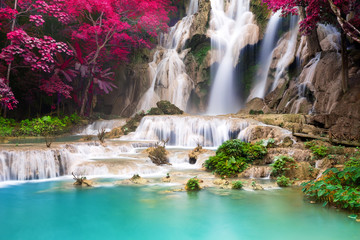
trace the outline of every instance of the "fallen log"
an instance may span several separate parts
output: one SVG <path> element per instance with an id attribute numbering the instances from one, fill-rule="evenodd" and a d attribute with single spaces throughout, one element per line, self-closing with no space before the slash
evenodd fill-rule
<path id="1" fill-rule="evenodd" d="M 326 137 L 322 137 L 314 135 L 299 133 L 293 133 L 294 136 L 302 138 L 308 138 L 320 140 L 326 141 L 332 143 L 343 145 L 356 147 L 360 147 L 360 142 L 356 142 L 346 141 L 338 140 Z"/>

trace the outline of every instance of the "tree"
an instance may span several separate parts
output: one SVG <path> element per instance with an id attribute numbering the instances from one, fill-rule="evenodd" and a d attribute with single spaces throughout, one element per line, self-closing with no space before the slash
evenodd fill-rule
<path id="1" fill-rule="evenodd" d="M 78 50 L 77 53 L 79 68 L 86 69 L 88 77 L 82 97 L 80 115 L 84 115 L 86 107 L 90 93 L 90 89 L 97 83 L 98 87 L 106 92 L 112 89 L 115 86 L 95 76 L 110 76 L 103 73 L 103 67 L 106 62 L 111 61 L 125 61 L 132 48 L 151 47 L 150 37 L 156 37 L 159 30 L 165 30 L 167 26 L 169 10 L 173 10 L 170 6 L 170 1 L 166 0 L 107 0 L 103 1 L 91 0 L 68 0 L 68 7 L 69 13 L 77 19 L 78 23 L 72 33 L 72 41 L 83 46 L 82 51 Z"/>
<path id="2" fill-rule="evenodd" d="M 4 78 L 0 78 L 0 111 L 2 107 L 3 108 L 6 108 L 11 110 L 15 107 L 18 102 L 15 98 L 13 92 L 12 92 L 10 87 L 6 84 L 6 80 Z"/>
<path id="3" fill-rule="evenodd" d="M 12 82 L 24 81 L 21 77 L 11 76 L 10 72 L 15 72 L 21 68 L 19 75 L 26 71 L 32 72 L 28 76 L 27 82 L 34 81 L 39 89 L 49 95 L 58 94 L 58 106 L 60 97 L 69 98 L 73 97 L 74 102 L 79 101 L 81 115 L 85 114 L 86 108 L 92 110 L 91 103 L 95 102 L 96 94 L 103 93 L 109 93 L 115 86 L 112 82 L 114 75 L 109 61 L 121 64 L 127 61 L 128 54 L 135 48 L 150 48 L 153 44 L 158 32 L 167 29 L 168 14 L 175 9 L 171 5 L 171 0 L 25 0 L 5 0 L 0 11 L 0 30 L 7 35 L 7 40 L 0 39 L 0 42 L 3 46 L 0 57 L 8 66 L 6 73 L 0 68 L 0 73 L 6 80 L 7 85 L 12 77 Z M 52 29 L 55 20 L 62 27 L 56 26 L 62 36 Z"/>

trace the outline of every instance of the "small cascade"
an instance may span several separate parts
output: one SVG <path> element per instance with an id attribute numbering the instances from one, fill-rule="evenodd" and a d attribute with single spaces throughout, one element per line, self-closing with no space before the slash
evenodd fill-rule
<path id="1" fill-rule="evenodd" d="M 71 174 L 71 168 L 74 163 L 68 151 L 44 150 L 11 151 L 4 151 L 0 151 L 0 181 L 19 180 L 29 180 L 40 179 L 53 178 L 57 177 Z"/>
<path id="2" fill-rule="evenodd" d="M 272 167 L 268 165 L 269 166 L 252 166 L 244 171 L 242 174 L 242 177 L 249 178 L 253 178 L 257 179 L 261 178 L 265 179 L 269 179 L 271 174 Z"/>
<path id="3" fill-rule="evenodd" d="M 167 100 L 184 110 L 186 109 L 187 104 L 191 91 L 193 88 L 193 81 L 187 74 L 183 60 L 188 50 L 183 50 L 186 41 L 190 36 L 190 29 L 193 22 L 193 15 L 198 11 L 198 0 L 191 0 L 186 16 L 170 29 L 168 34 L 163 35 L 161 43 L 154 55 L 153 60 L 149 65 L 149 75 L 152 82 L 150 87 L 140 100 L 136 109 L 136 112 L 143 110 L 148 110 L 152 107 L 155 107 L 157 102 L 161 100 Z"/>
<path id="4" fill-rule="evenodd" d="M 314 78 L 316 71 L 316 69 L 321 57 L 321 52 L 317 53 L 315 57 L 311 60 L 309 62 L 303 69 L 307 69 L 305 78 L 304 79 L 298 86 L 298 98 L 294 103 L 291 108 L 290 113 L 294 113 L 296 114 L 300 112 L 300 107 L 302 104 L 307 102 L 306 94 L 308 89 L 311 90 L 313 89 L 313 85 L 312 82 Z"/>
<path id="5" fill-rule="evenodd" d="M 323 51 L 334 51 L 339 52 L 341 47 L 341 35 L 337 28 L 332 25 L 328 24 L 328 25 L 323 24 L 319 24 L 317 30 L 318 38 L 319 36 L 320 45 Z"/>
<path id="6" fill-rule="evenodd" d="M 135 153 L 133 147 L 127 145 L 113 146 L 109 146 L 105 147 L 101 145 L 93 143 L 88 143 L 84 144 L 69 144 L 60 147 L 62 149 L 50 150 L 39 149 L 35 150 L 20 149 L 14 150 L 4 150 L 0 151 L 0 181 L 19 180 L 17 181 L 43 179 L 53 178 L 61 176 L 71 175 L 71 172 L 75 172 L 83 174 L 82 170 L 78 167 L 79 165 L 84 166 L 85 163 L 99 159 L 116 158 L 125 153 L 131 154 Z M 104 167 L 98 169 L 93 172 L 104 172 Z"/>
<path id="7" fill-rule="evenodd" d="M 167 144 L 171 146 L 191 147 L 195 147 L 199 144 L 205 147 L 216 147 L 220 145 L 226 140 L 239 138 L 239 134 L 250 125 L 254 124 L 251 120 L 241 119 L 236 119 L 223 117 L 197 116 L 145 116 L 136 131 L 120 138 L 121 140 L 132 141 L 154 141 L 169 140 Z"/>
<path id="8" fill-rule="evenodd" d="M 77 134 L 80 135 L 97 135 L 99 131 L 103 130 L 104 128 L 105 132 L 109 132 L 113 129 L 119 127 L 120 127 L 126 124 L 126 120 L 124 119 L 116 119 L 114 120 L 100 120 L 96 121 L 89 125 L 84 129 Z"/>
<path id="9" fill-rule="evenodd" d="M 275 90 L 281 77 L 285 74 L 285 71 L 289 65 L 293 62 L 295 58 L 297 39 L 299 28 L 297 22 L 298 24 L 298 17 L 296 16 L 292 16 L 290 22 L 290 29 L 291 29 L 289 38 L 287 44 L 286 50 L 284 54 L 281 57 L 276 66 L 275 78 L 271 88 L 271 91 Z"/>
<path id="10" fill-rule="evenodd" d="M 212 68 L 212 73 L 213 83 L 210 95 L 209 105 L 207 111 L 209 115 L 225 114 L 237 112 L 241 106 L 240 97 L 236 92 L 234 80 L 234 68 L 237 63 L 241 49 L 249 44 L 254 44 L 258 41 L 259 33 L 259 28 L 254 22 L 254 16 L 249 10 L 250 0 L 232 0 L 228 1 L 218 0 L 211 0 L 211 8 L 212 6 L 210 25 L 210 29 L 208 33 L 211 37 L 212 51 L 216 54 L 212 54 L 213 62 L 218 62 L 219 66 L 216 72 Z"/>
<path id="11" fill-rule="evenodd" d="M 253 88 L 248 98 L 248 101 L 254 98 L 264 98 L 266 93 L 266 86 L 268 74 L 270 69 L 273 52 L 276 43 L 277 35 L 277 30 L 281 22 L 281 16 L 280 18 L 281 12 L 279 11 L 272 15 L 269 21 L 264 37 L 264 39 L 261 46 L 259 62 L 259 69 L 257 73 L 255 86 Z"/>

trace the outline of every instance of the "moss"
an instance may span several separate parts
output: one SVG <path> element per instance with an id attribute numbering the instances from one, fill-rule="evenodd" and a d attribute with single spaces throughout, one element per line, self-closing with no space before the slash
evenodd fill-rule
<path id="1" fill-rule="evenodd" d="M 162 101 L 157 102 L 157 106 L 164 114 L 173 115 L 183 114 L 183 111 L 173 104 L 168 101 L 164 100 Z"/>
<path id="2" fill-rule="evenodd" d="M 211 46 L 209 45 L 205 45 L 200 49 L 194 53 L 195 58 L 198 64 L 202 64 L 209 51 L 211 50 Z"/>
<path id="3" fill-rule="evenodd" d="M 270 14 L 271 14 L 271 10 L 269 10 L 267 5 L 260 0 L 252 0 L 250 4 L 250 9 L 251 11 L 255 16 L 256 21 L 258 26 L 259 26 L 261 35 L 263 35 L 266 29 L 266 28 Z"/>

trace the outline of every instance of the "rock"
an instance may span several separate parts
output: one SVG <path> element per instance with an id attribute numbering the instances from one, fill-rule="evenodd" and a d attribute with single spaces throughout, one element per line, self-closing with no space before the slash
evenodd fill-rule
<path id="1" fill-rule="evenodd" d="M 188 154 L 189 158 L 189 163 L 191 164 L 195 164 L 197 161 L 199 154 L 203 153 L 204 152 L 206 151 L 201 148 L 203 147 L 199 145 Z"/>
<path id="2" fill-rule="evenodd" d="M 255 190 L 264 190 L 264 188 L 259 184 L 255 182 L 254 181 L 251 185 L 252 189 Z"/>
<path id="3" fill-rule="evenodd" d="M 158 147 L 151 147 L 147 149 L 148 155 L 148 156 L 154 164 L 158 165 L 169 164 L 168 153 L 168 151 L 166 151 L 165 147 L 161 146 L 156 146 Z"/>
<path id="4" fill-rule="evenodd" d="M 80 181 L 77 180 L 73 185 L 77 186 L 86 187 L 93 187 L 94 183 L 90 180 L 87 179 L 83 179 Z"/>
<path id="5" fill-rule="evenodd" d="M 117 127 L 119 128 L 115 128 L 110 131 L 110 132 L 105 134 L 105 137 L 108 138 L 118 138 L 123 135 L 123 132 L 121 127 Z"/>
<path id="6" fill-rule="evenodd" d="M 243 114 L 248 114 L 251 110 L 256 111 L 261 111 L 265 114 L 270 113 L 271 111 L 271 110 L 266 104 L 264 100 L 260 98 L 254 98 L 247 102 L 245 108 L 239 111 L 238 114 L 245 113 Z"/>
<path id="7" fill-rule="evenodd" d="M 145 184 L 149 182 L 145 179 L 136 174 L 130 179 L 129 180 L 134 184 Z"/>
<path id="8" fill-rule="evenodd" d="M 223 189 L 231 189 L 232 187 L 232 186 L 228 180 L 224 179 L 215 179 L 213 182 L 213 184 L 218 186 Z"/>
<path id="9" fill-rule="evenodd" d="M 163 177 L 162 180 L 162 182 L 168 183 L 171 182 L 171 177 Z"/>
<path id="10" fill-rule="evenodd" d="M 156 103 L 157 107 L 165 114 L 172 115 L 176 115 L 183 114 L 183 111 L 181 110 L 176 106 L 168 101 L 164 100 Z"/>
<path id="11" fill-rule="evenodd" d="M 288 136 L 284 138 L 280 146 L 287 148 L 292 146 L 294 142 L 293 141 L 289 136 Z"/>
<path id="12" fill-rule="evenodd" d="M 164 112 L 159 108 L 151 108 L 147 114 L 148 115 L 164 115 Z"/>

